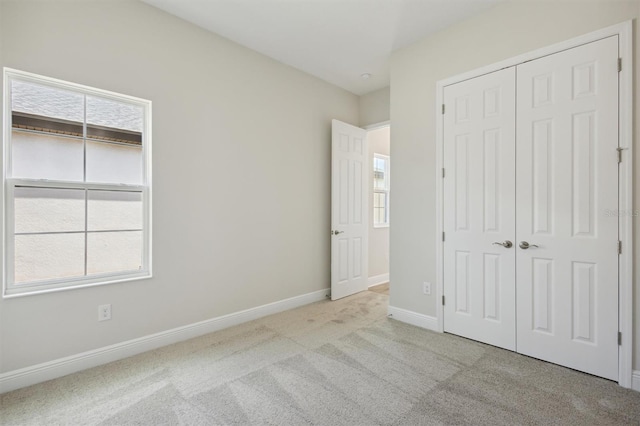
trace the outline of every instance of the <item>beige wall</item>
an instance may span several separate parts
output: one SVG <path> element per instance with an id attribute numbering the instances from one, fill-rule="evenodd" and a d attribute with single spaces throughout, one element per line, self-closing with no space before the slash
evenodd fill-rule
<path id="1" fill-rule="evenodd" d="M 360 127 L 365 127 L 374 124 L 382 123 L 388 121 L 390 116 L 390 86 L 370 93 L 360 96 L 359 101 L 359 123 Z"/>
<path id="2" fill-rule="evenodd" d="M 369 149 L 370 178 L 369 191 L 370 220 L 369 239 L 369 277 L 374 277 L 387 274 L 389 273 L 389 227 L 383 227 L 375 228 L 373 224 L 373 158 L 375 153 L 390 156 L 390 127 L 386 126 L 378 129 L 368 131 Z M 389 174 L 392 175 L 391 169 Z"/>
<path id="3" fill-rule="evenodd" d="M 137 1 L 87 2 L 2 1 L 0 28 L 1 65 L 153 100 L 153 235 L 154 279 L 0 301 L 0 372 L 5 372 L 329 287 L 330 243 L 330 127 L 332 118 L 358 124 L 358 97 Z M 113 320 L 97 323 L 97 306 L 112 303 Z"/>
<path id="4" fill-rule="evenodd" d="M 421 293 L 421 282 L 426 281 L 436 282 L 435 251 L 436 247 L 435 172 L 435 119 L 436 81 L 614 24 L 640 17 L 640 10 L 638 1 L 545 1 L 535 2 L 522 0 L 503 3 L 480 15 L 445 30 L 393 54 L 391 69 L 391 97 L 392 145 L 391 150 L 394 166 L 392 186 L 393 196 L 393 231 L 391 235 L 391 276 L 393 280 L 390 302 L 393 306 L 432 316 L 436 316 L 436 295 L 426 296 Z M 635 275 L 635 369 L 640 369 L 640 294 L 637 269 Z M 640 41 L 636 25 L 634 36 L 636 94 L 638 77 L 640 73 L 639 52 Z M 635 265 L 640 265 L 640 228 L 636 219 L 635 225 Z M 635 209 L 640 208 L 640 186 L 635 179 Z M 635 168 L 637 177 L 640 167 L 640 149 L 636 149 Z M 639 99 L 636 95 L 634 118 L 638 121 Z M 637 143 L 640 129 L 636 123 L 634 139 Z"/>

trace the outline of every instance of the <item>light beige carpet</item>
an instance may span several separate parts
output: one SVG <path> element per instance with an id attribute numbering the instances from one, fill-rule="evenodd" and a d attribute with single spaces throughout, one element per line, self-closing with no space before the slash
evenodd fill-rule
<path id="1" fill-rule="evenodd" d="M 620 388 L 615 383 L 454 336 L 427 331 L 386 318 L 387 295 L 373 292 L 365 292 L 336 302 L 321 302 L 140 355 L 0 396 L 0 424 L 5 425 L 78 425 L 93 424 L 116 425 L 378 425 L 515 425 L 636 425 L 640 424 L 640 393 Z"/>
<path id="2" fill-rule="evenodd" d="M 382 284 L 369 287 L 369 291 L 377 292 L 378 293 L 389 295 L 390 288 L 389 287 L 389 282 Z"/>

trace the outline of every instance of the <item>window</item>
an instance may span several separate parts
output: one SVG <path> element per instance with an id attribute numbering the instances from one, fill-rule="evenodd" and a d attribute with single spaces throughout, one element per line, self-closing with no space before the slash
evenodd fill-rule
<path id="1" fill-rule="evenodd" d="M 389 202 L 390 180 L 389 172 L 390 166 L 390 161 L 388 156 L 378 154 L 374 154 L 373 165 L 373 221 L 374 227 L 384 227 L 389 226 Z"/>
<path id="2" fill-rule="evenodd" d="M 4 169 L 5 257 L 4 296 L 36 293 L 151 277 L 150 220 L 150 124 L 151 102 L 143 100 L 5 68 L 4 73 L 5 100 Z"/>

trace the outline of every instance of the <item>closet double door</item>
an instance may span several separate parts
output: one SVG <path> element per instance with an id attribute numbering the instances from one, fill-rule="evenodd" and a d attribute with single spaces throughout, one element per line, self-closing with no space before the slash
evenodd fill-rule
<path id="1" fill-rule="evenodd" d="M 608 213 L 618 208 L 618 37 L 614 36 L 445 87 L 444 92 L 444 212 L 444 331 L 449 332 L 610 379 L 618 379 L 618 218 Z"/>

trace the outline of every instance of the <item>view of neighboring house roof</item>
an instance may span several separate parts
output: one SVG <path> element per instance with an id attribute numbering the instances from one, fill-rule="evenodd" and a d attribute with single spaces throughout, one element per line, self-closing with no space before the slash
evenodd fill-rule
<path id="1" fill-rule="evenodd" d="M 60 120 L 83 123 L 84 115 L 84 95 L 62 89 L 45 86 L 29 82 L 13 81 L 11 86 L 12 104 L 12 112 Z M 123 103 L 86 94 L 86 108 L 87 124 L 97 126 L 135 132 L 142 132 L 143 126 L 143 110 L 140 106 Z"/>

